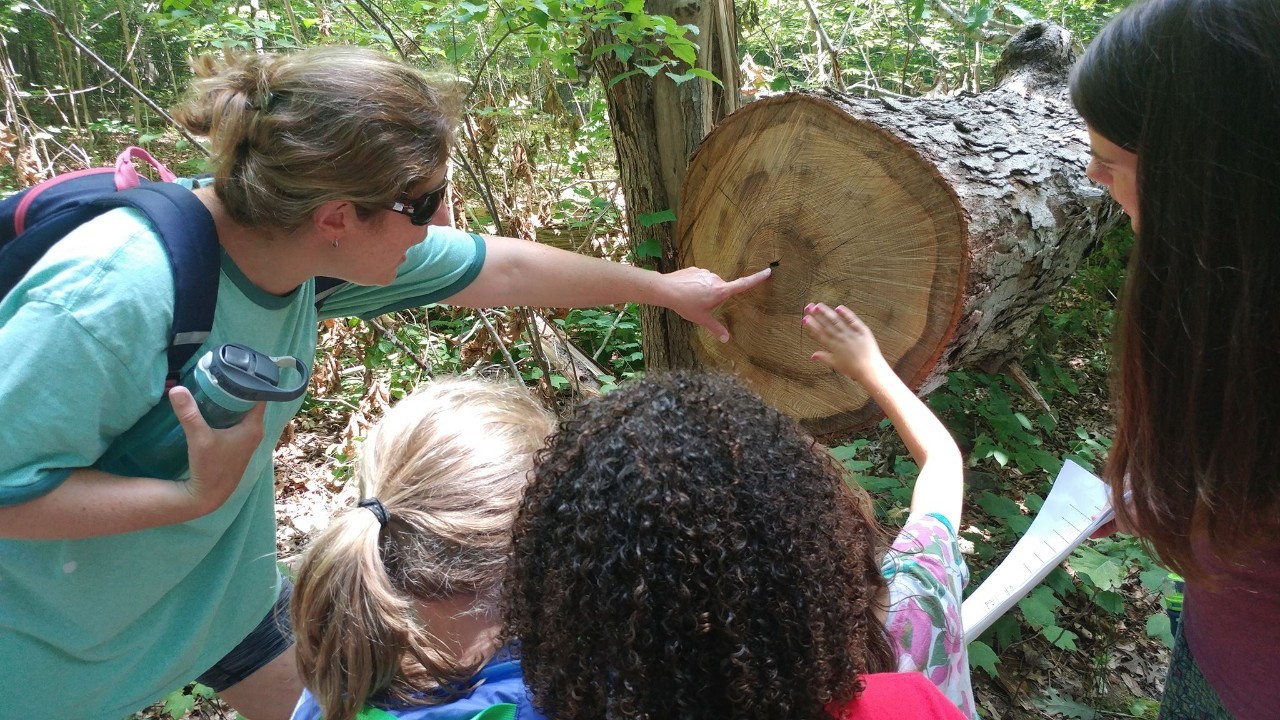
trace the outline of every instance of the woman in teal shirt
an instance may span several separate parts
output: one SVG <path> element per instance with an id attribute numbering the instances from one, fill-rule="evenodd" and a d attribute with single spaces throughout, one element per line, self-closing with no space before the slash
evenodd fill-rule
<path id="1" fill-rule="evenodd" d="M 0 716 L 119 719 L 198 676 L 252 720 L 287 719 L 300 690 L 288 633 L 278 626 L 289 595 L 275 568 L 272 448 L 302 401 L 259 407 L 236 427 L 213 431 L 202 421 L 187 390 L 176 388 L 169 397 L 189 443 L 190 477 L 122 477 L 101 471 L 94 463 L 163 396 L 173 289 L 166 258 L 153 228 L 133 210 L 113 210 L 80 227 L 52 249 L 0 303 L 0 354 L 8 364 L 0 379 L 0 448 L 0 664 Z M 318 48 L 291 55 L 250 55 L 200 61 L 190 96 L 174 115 L 188 130 L 210 136 L 214 182 L 194 192 L 213 216 L 224 257 L 214 327 L 206 347 L 236 341 L 271 355 L 312 359 L 318 318 L 370 314 L 437 301 L 473 307 L 496 305 L 587 306 L 634 301 L 666 306 L 726 339 L 712 311 L 726 298 L 766 280 L 767 272 L 729 282 L 696 267 L 664 275 L 520 241 L 427 226 L 443 193 L 456 116 L 447 91 L 417 71 L 366 49 Z M 316 275 L 347 280 L 317 314 L 314 301 Z"/>

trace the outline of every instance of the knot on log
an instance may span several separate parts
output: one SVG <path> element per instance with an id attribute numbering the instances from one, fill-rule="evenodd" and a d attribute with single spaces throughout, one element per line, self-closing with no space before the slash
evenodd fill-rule
<path id="1" fill-rule="evenodd" d="M 1070 71 L 1076 59 L 1072 36 L 1068 30 L 1052 22 L 1038 21 L 1027 25 L 1009 40 L 993 70 L 993 75 L 997 86 L 1004 86 L 1019 79 L 1032 89 L 1060 89 L 1065 86 Z"/>

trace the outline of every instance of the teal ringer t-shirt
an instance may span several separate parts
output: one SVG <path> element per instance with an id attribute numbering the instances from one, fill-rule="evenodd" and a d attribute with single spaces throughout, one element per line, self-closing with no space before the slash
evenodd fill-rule
<path id="1" fill-rule="evenodd" d="M 277 592 L 272 451 L 302 399 L 267 405 L 264 438 L 236 491 L 219 510 L 191 522 L 106 537 L 65 541 L 0 541 L 0 717 L 121 719 L 204 672 L 237 644 L 269 612 Z M 111 210 L 74 231 L 56 245 L 0 303 L 0 355 L 7 363 L 0 379 L 0 505 L 18 505 L 56 489 L 73 468 L 90 467 L 113 442 L 129 443 L 128 431 L 162 397 L 167 369 L 165 352 L 172 315 L 172 279 L 164 249 L 151 227 L 136 210 Z M 224 254 L 214 326 L 210 338 L 195 358 L 222 342 L 237 342 L 274 356 L 293 355 L 312 365 L 318 331 L 313 281 L 280 298 L 261 291 Z M 434 226 L 424 241 L 410 250 L 394 284 L 386 287 L 343 286 L 325 302 L 324 316 L 370 315 L 448 298 L 476 278 L 485 256 L 481 237 Z"/>

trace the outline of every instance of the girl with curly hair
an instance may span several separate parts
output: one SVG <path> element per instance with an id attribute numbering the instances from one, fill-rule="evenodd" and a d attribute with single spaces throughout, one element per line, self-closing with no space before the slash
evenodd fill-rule
<path id="1" fill-rule="evenodd" d="M 493 705 L 513 705 L 522 718 L 539 718 L 529 706 L 518 662 L 503 642 L 498 598 L 510 545 L 510 529 L 536 452 L 553 426 L 549 414 L 522 386 L 476 380 L 434 380 L 399 402 L 375 427 L 361 449 L 356 473 L 366 499 L 338 516 L 310 545 L 297 572 L 292 607 L 298 664 L 306 689 L 293 714 L 293 720 L 401 718 L 405 720 L 467 720 Z"/>
<path id="2" fill-rule="evenodd" d="M 558 720 L 609 718 L 750 718 L 959 717 L 974 714 L 958 604 L 966 570 L 955 543 L 962 496 L 962 457 L 944 427 L 892 372 L 866 326 L 850 311 L 818 304 L 806 308 L 805 326 L 824 349 L 813 358 L 863 384 L 894 422 L 921 467 L 907 527 L 885 555 L 867 496 L 853 485 L 832 457 L 795 423 L 727 376 L 680 373 L 649 378 L 586 403 L 547 441 L 516 522 L 506 590 L 509 630 L 521 638 L 526 679 L 539 709 Z M 934 686 L 915 673 L 885 674 L 902 669 L 925 671 Z"/>
<path id="3" fill-rule="evenodd" d="M 1280 290 L 1280 4 L 1273 0 L 1145 0 L 1122 11 L 1092 43 L 1071 75 L 1071 98 L 1088 126 L 1093 157 L 1087 172 L 1129 213 L 1135 233 L 1118 319 L 1114 388 L 1117 432 L 1104 474 L 1112 488 L 1120 528 L 1146 539 L 1164 561 L 1186 578 L 1185 604 L 1161 706 L 1161 718 L 1273 718 L 1280 714 L 1280 552 L 1280 374 Z"/>

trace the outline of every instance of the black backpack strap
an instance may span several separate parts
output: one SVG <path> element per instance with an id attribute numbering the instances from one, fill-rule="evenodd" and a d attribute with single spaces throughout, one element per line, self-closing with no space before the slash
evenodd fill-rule
<path id="1" fill-rule="evenodd" d="M 151 222 L 161 238 L 171 266 L 174 288 L 174 315 L 168 350 L 168 385 L 176 384 L 185 365 L 208 337 L 212 328 L 217 295 L 220 269 L 220 255 L 216 227 L 209 211 L 191 191 L 176 183 L 150 182 L 99 199 L 93 204 L 103 207 L 132 207 L 144 213 Z"/>

